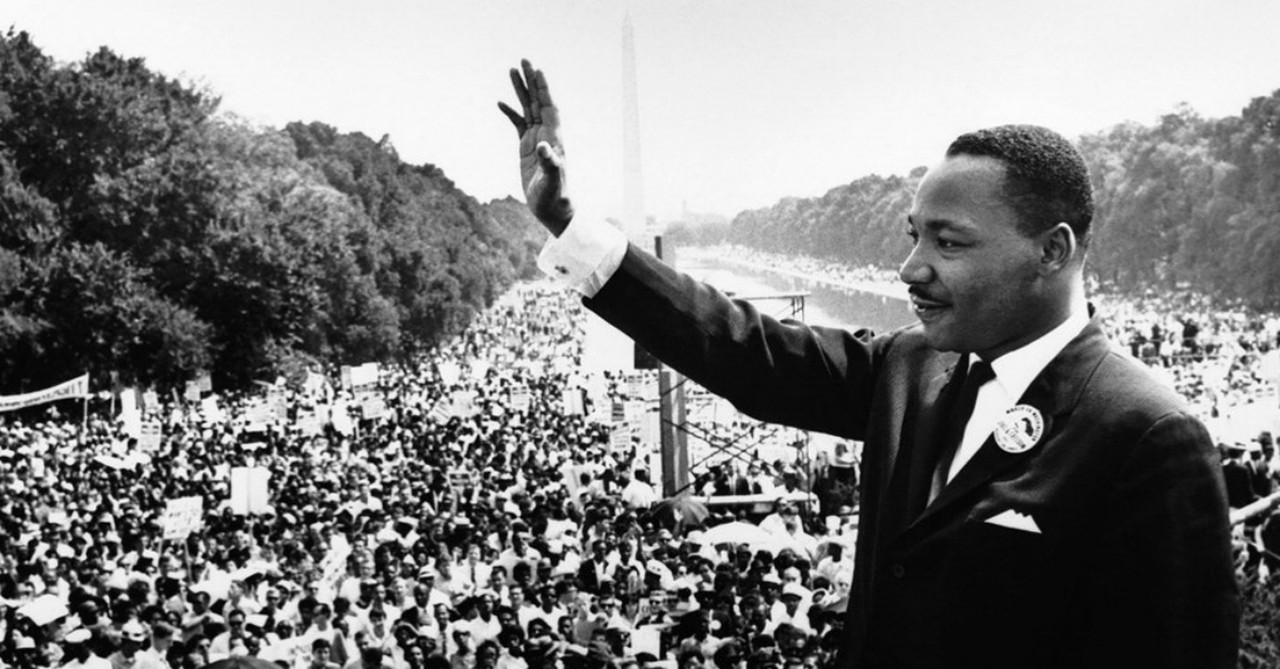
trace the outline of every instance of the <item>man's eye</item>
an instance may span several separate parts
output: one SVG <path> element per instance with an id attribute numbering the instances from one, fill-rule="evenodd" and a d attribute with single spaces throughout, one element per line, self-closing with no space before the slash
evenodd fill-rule
<path id="1" fill-rule="evenodd" d="M 962 245 L 957 242 L 940 237 L 937 241 L 938 247 L 944 249 L 951 249 L 958 248 Z"/>

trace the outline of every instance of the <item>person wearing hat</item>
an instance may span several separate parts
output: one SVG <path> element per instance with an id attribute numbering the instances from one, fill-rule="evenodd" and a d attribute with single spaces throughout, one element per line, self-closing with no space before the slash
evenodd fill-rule
<path id="1" fill-rule="evenodd" d="M 93 638 L 90 630 L 84 627 L 79 627 L 67 633 L 63 638 L 64 660 L 61 666 L 64 669 L 111 669 L 111 662 L 104 658 L 92 652 L 89 641 Z"/>
<path id="2" fill-rule="evenodd" d="M 136 620 L 128 620 L 121 629 L 121 644 L 120 649 L 113 653 L 108 659 L 113 669 L 167 669 L 165 662 L 146 647 L 150 636 L 144 625 Z"/>
<path id="3" fill-rule="evenodd" d="M 419 602 L 418 586 L 426 588 L 427 605 L 429 609 L 438 604 L 451 604 L 450 594 L 440 587 L 436 568 L 425 565 L 418 570 L 417 579 L 417 585 L 414 589 L 414 599 L 415 603 Z"/>
<path id="4" fill-rule="evenodd" d="M 782 586 L 779 603 L 770 608 L 770 619 L 763 630 L 763 634 L 772 634 L 781 624 L 789 624 L 806 631 L 812 631 L 808 618 L 808 609 L 811 602 L 811 593 L 798 583 L 788 582 Z"/>

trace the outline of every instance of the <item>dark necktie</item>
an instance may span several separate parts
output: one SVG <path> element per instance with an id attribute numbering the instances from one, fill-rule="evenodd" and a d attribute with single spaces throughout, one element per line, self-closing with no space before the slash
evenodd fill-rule
<path id="1" fill-rule="evenodd" d="M 935 465 L 928 500 L 929 505 L 935 500 L 946 483 L 949 470 L 963 438 L 966 427 L 974 408 L 979 389 L 989 381 L 995 378 L 992 368 L 985 362 L 978 360 L 970 365 L 947 415 L 945 428 L 940 438 L 940 444 L 937 451 L 938 459 Z M 968 363 L 967 357 L 961 364 Z"/>

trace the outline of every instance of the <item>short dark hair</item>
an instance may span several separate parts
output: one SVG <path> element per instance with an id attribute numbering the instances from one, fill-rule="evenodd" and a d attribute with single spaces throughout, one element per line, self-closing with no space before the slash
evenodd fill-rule
<path id="1" fill-rule="evenodd" d="M 1031 125 L 1005 125 L 960 135 L 947 149 L 946 156 L 964 155 L 995 158 L 1005 165 L 1004 191 L 1020 218 L 1025 232 L 1030 233 L 1040 232 L 1060 222 L 1066 222 L 1072 229 L 1081 247 L 1087 247 L 1094 210 L 1091 183 L 1083 157 L 1067 139 L 1049 129 Z"/>

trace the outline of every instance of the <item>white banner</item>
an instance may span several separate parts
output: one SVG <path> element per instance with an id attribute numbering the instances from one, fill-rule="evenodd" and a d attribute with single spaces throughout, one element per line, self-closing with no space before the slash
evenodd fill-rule
<path id="1" fill-rule="evenodd" d="M 60 400 L 74 398 L 82 398 L 89 395 L 88 384 L 88 373 L 74 379 L 43 390 L 18 395 L 0 396 L 0 412 L 16 410 Z"/>

